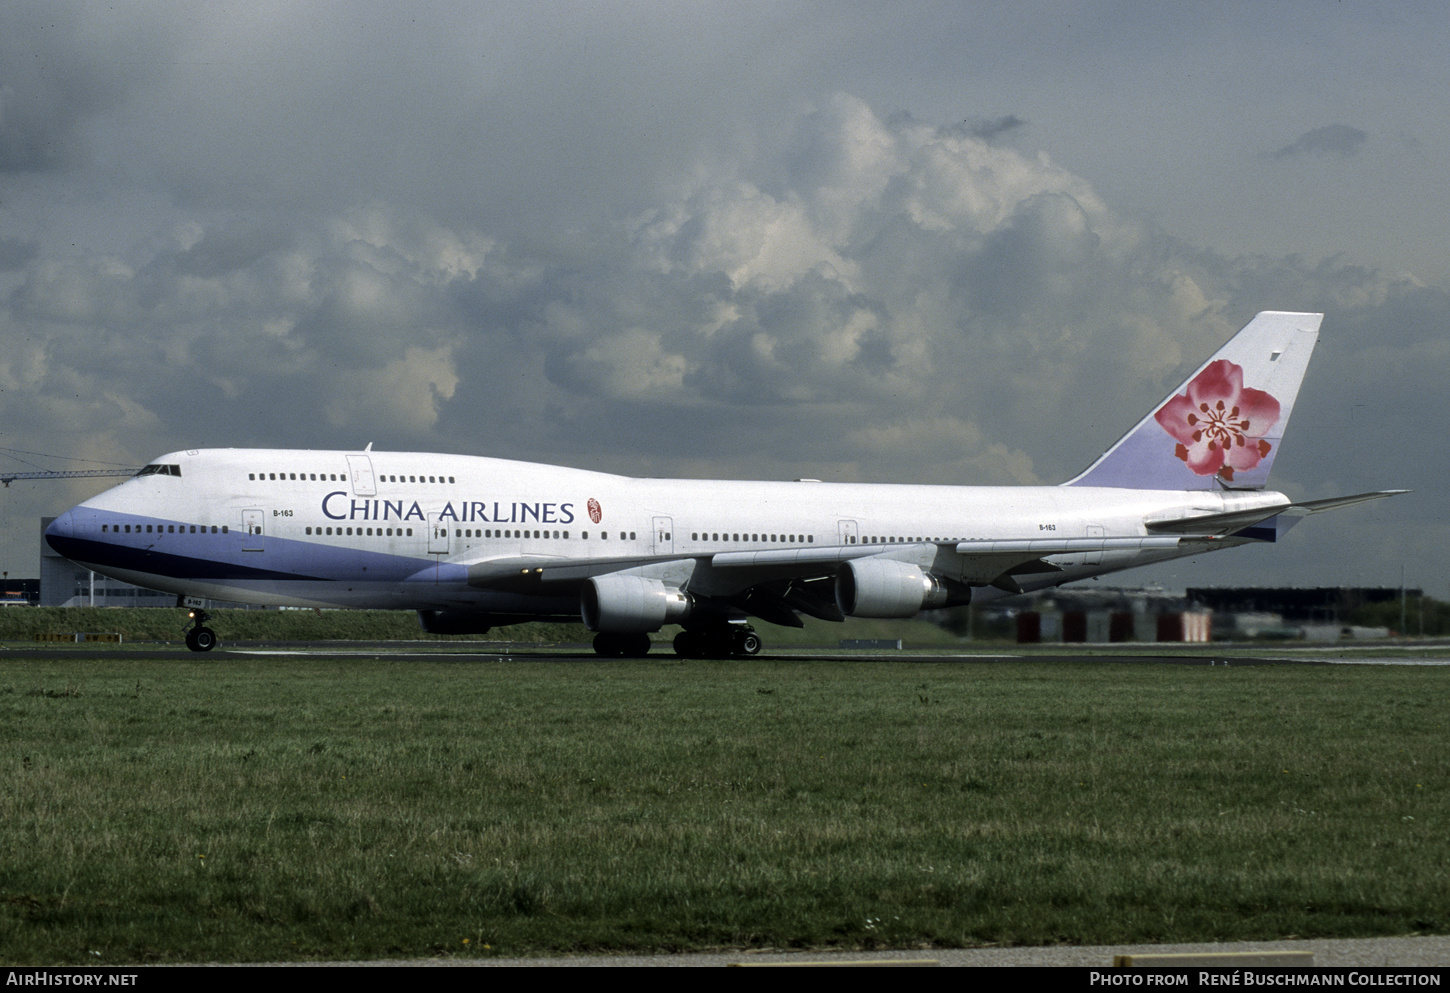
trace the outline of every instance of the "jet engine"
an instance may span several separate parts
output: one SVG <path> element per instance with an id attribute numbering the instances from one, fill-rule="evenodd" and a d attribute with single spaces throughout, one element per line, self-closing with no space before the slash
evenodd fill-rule
<path id="1" fill-rule="evenodd" d="M 586 581 L 581 590 L 581 613 L 584 624 L 592 631 L 611 633 L 644 633 L 658 630 L 665 624 L 682 622 L 689 616 L 692 606 L 691 597 L 680 589 L 669 587 L 659 580 L 627 575 L 607 575 L 593 577 Z"/>
<path id="2" fill-rule="evenodd" d="M 837 603 L 842 613 L 852 616 L 876 618 L 901 618 L 912 617 L 921 610 L 947 606 L 950 592 L 941 580 L 910 563 L 876 558 L 849 560 L 837 572 L 835 590 Z"/>

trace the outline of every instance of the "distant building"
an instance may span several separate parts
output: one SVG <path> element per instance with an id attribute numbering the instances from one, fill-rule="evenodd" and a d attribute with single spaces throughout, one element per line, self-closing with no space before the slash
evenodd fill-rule
<path id="1" fill-rule="evenodd" d="M 1253 615 L 1278 615 L 1285 624 L 1339 624 L 1358 609 L 1369 604 L 1399 601 L 1402 595 L 1414 598 L 1421 596 L 1422 590 L 1392 587 L 1264 588 L 1256 587 L 1221 587 L 1217 588 L 1189 588 L 1186 592 L 1187 600 L 1213 610 L 1216 614 Z"/>
<path id="2" fill-rule="evenodd" d="M 1155 588 L 1125 588 L 1087 586 L 1053 588 L 1030 595 L 1030 608 L 1017 611 L 1015 619 L 1017 640 L 1024 643 L 1045 642 L 1088 643 L 1130 642 L 1205 642 L 1211 639 L 1212 623 L 1209 612 L 1190 603 L 1184 595 Z"/>
<path id="3" fill-rule="evenodd" d="M 0 592 L 0 606 L 25 606 L 39 604 L 39 578 L 20 579 L 7 577 Z"/>
<path id="4" fill-rule="evenodd" d="M 1421 596 L 1419 589 L 1379 588 L 1190 588 L 1180 595 L 1152 588 L 1061 587 L 1031 595 L 1024 608 L 1012 608 L 1019 642 L 1205 641 L 1215 639 L 1307 638 L 1330 642 L 1344 638 L 1379 638 L 1389 636 L 1388 628 L 1355 626 L 1347 621 L 1362 606 Z"/>

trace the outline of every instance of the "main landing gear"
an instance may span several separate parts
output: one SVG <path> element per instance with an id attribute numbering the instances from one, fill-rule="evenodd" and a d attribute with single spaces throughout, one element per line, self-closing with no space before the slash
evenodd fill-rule
<path id="1" fill-rule="evenodd" d="M 651 644 L 649 635 L 645 633 L 631 633 L 601 632 L 592 640 L 595 653 L 603 657 L 626 658 L 641 658 L 648 654 Z"/>
<path id="2" fill-rule="evenodd" d="M 185 640 L 187 647 L 194 652 L 207 652 L 212 650 L 218 642 L 216 633 L 208 627 L 204 626 L 209 617 L 206 611 L 197 608 L 192 610 L 190 614 L 191 622 L 186 631 Z"/>
<path id="3" fill-rule="evenodd" d="M 673 646 L 677 655 L 684 658 L 723 658 L 737 655 L 750 656 L 758 654 L 762 647 L 762 642 L 758 634 L 748 625 L 739 624 L 733 625 L 729 624 L 707 628 L 682 630 L 674 639 Z"/>
<path id="4" fill-rule="evenodd" d="M 750 626 L 741 624 L 726 624 L 706 628 L 682 630 L 673 641 L 674 652 L 682 658 L 720 658 L 757 655 L 763 646 L 759 636 Z M 649 634 L 601 632 L 593 639 L 593 649 L 601 657 L 628 658 L 642 658 L 650 652 L 651 644 Z"/>

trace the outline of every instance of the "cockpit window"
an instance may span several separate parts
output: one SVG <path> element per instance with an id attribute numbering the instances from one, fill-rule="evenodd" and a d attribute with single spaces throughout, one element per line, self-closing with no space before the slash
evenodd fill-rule
<path id="1" fill-rule="evenodd" d="M 152 464 L 144 467 L 136 474 L 137 477 L 151 475 L 168 475 L 177 477 L 181 476 L 180 466 L 173 464 Z"/>

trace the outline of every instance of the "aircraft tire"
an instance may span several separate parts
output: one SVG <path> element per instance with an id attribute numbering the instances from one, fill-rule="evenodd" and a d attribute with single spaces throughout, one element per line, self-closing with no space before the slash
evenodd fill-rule
<path id="1" fill-rule="evenodd" d="M 758 654 L 762 647 L 762 642 L 758 634 L 750 630 L 744 630 L 736 633 L 734 637 L 734 647 L 737 654 L 751 656 Z"/>
<path id="2" fill-rule="evenodd" d="M 616 658 L 641 658 L 647 655 L 651 647 L 651 642 L 648 634 L 642 633 L 629 634 L 608 632 L 600 632 L 593 640 L 593 648 L 597 655 Z"/>
<path id="3" fill-rule="evenodd" d="M 187 632 L 186 643 L 189 649 L 196 652 L 209 652 L 217 645 L 217 636 L 210 628 L 200 627 Z"/>
<path id="4" fill-rule="evenodd" d="M 721 659 L 736 656 L 752 656 L 758 654 L 764 645 L 760 636 L 752 629 L 708 630 L 684 630 L 677 634 L 673 643 L 675 653 L 681 658 L 710 658 Z"/>

